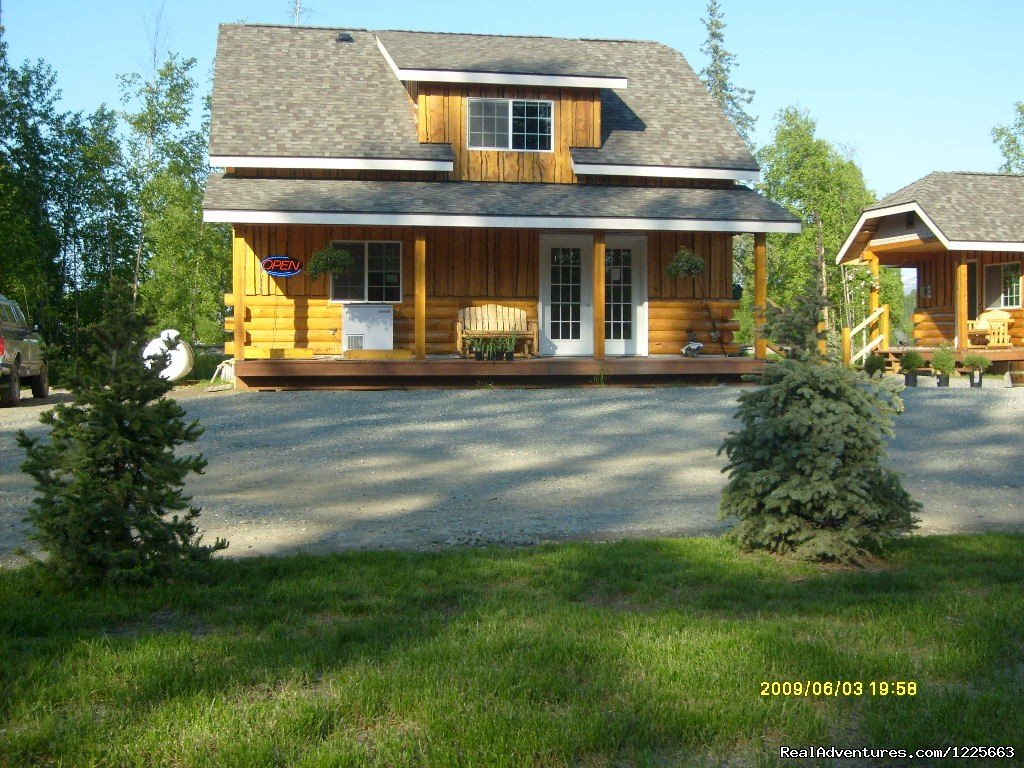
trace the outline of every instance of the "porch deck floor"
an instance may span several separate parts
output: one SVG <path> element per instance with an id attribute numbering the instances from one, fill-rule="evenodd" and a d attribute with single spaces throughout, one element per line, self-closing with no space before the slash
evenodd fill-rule
<path id="1" fill-rule="evenodd" d="M 263 359 L 238 361 L 234 367 L 239 388 L 268 389 L 325 389 L 358 387 L 475 386 L 481 381 L 504 385 L 543 386 L 552 384 L 619 383 L 654 384 L 723 376 L 738 381 L 745 374 L 761 372 L 765 362 L 753 358 L 705 355 L 695 358 L 668 356 L 634 357 L 609 357 L 602 361 L 587 357 L 547 357 L 517 358 L 513 361 L 481 361 L 449 356 L 429 357 L 424 360 L 348 360 L 333 358 L 298 359 Z"/>

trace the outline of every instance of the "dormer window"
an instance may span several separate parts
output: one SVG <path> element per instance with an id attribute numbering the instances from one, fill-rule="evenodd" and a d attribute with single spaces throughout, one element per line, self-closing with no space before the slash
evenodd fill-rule
<path id="1" fill-rule="evenodd" d="M 553 132 L 553 102 L 545 100 L 496 99 L 470 98 L 469 103 L 469 148 L 474 149 L 491 149 L 521 151 L 551 151 Z"/>

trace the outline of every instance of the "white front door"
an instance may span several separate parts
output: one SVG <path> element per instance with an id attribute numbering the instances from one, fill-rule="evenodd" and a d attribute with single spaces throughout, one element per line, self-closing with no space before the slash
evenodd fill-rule
<path id="1" fill-rule="evenodd" d="M 540 351 L 542 355 L 592 355 L 594 343 L 592 265 L 593 242 L 591 234 L 583 235 L 543 235 L 540 239 L 541 254 L 540 261 L 541 293 L 539 310 L 540 320 Z"/>
<path id="2" fill-rule="evenodd" d="M 606 240 L 605 289 L 605 350 L 607 355 L 647 355 L 648 349 L 646 290 L 646 238 L 642 236 L 608 236 Z"/>

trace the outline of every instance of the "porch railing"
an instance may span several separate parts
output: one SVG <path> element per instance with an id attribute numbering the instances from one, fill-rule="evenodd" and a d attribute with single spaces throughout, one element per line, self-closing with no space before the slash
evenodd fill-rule
<path id="1" fill-rule="evenodd" d="M 888 304 L 883 304 L 854 328 L 844 327 L 842 331 L 842 353 L 843 363 L 847 365 L 855 364 L 866 358 L 868 354 L 876 350 L 885 352 L 888 348 L 888 340 L 890 329 L 890 312 Z M 853 350 L 855 336 L 870 328 L 869 340 L 859 350 Z"/>

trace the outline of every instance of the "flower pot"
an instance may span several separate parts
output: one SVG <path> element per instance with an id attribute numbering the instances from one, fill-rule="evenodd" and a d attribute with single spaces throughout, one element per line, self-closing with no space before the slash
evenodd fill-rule
<path id="1" fill-rule="evenodd" d="M 917 373 L 905 373 L 904 375 L 906 387 L 917 387 Z"/>
<path id="2" fill-rule="evenodd" d="M 937 374 L 936 379 L 937 387 L 947 388 L 949 387 L 950 377 L 948 374 Z"/>
<path id="3" fill-rule="evenodd" d="M 475 350 L 474 353 L 475 360 L 479 361 L 483 361 L 484 359 L 484 354 L 483 350 Z"/>
<path id="4" fill-rule="evenodd" d="M 970 372 L 970 388 L 982 388 L 983 374 L 981 371 L 974 370 Z"/>
<path id="5" fill-rule="evenodd" d="M 514 361 L 514 351 L 506 351 L 504 354 L 504 359 L 509 362 Z"/>

